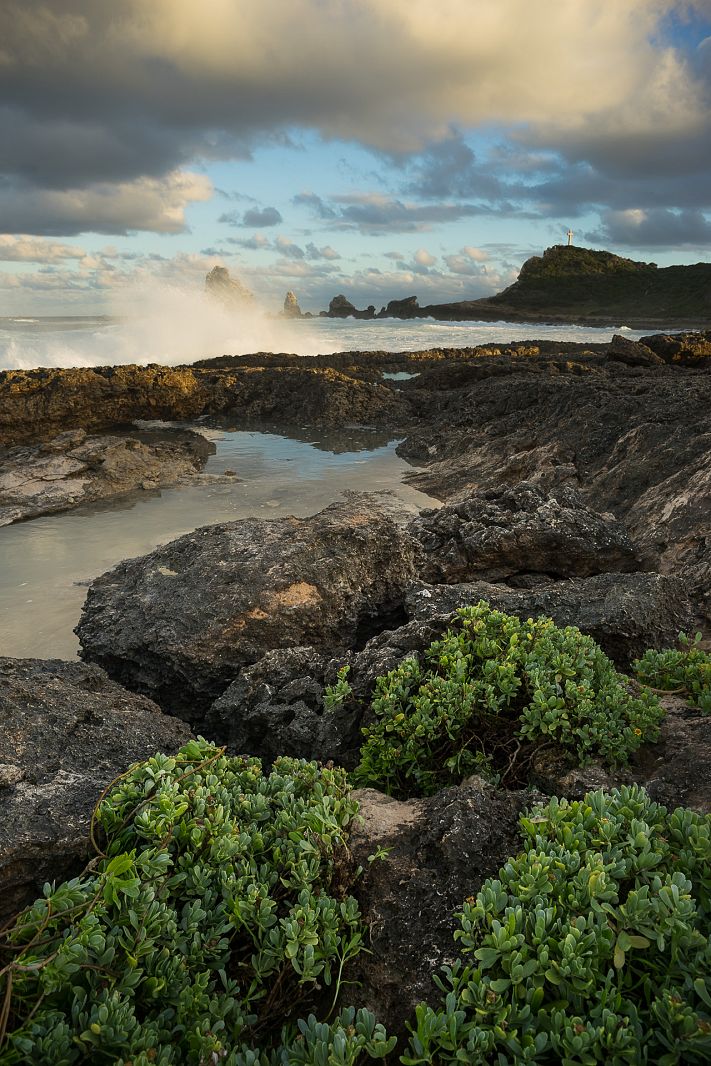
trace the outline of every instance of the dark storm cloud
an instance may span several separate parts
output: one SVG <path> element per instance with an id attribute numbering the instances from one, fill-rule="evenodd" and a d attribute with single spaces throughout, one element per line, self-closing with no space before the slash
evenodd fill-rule
<path id="1" fill-rule="evenodd" d="M 653 209 L 649 211 L 637 210 L 603 212 L 600 230 L 585 235 L 586 239 L 594 243 L 602 243 L 637 248 L 664 249 L 670 247 L 690 249 L 697 248 L 708 248 L 711 244 L 711 223 L 701 211 L 689 210 L 677 212 L 665 209 Z"/>
<path id="2" fill-rule="evenodd" d="M 660 14 L 688 8 L 688 0 L 624 0 L 600 15 L 600 0 L 577 0 L 575 5 L 513 0 L 477 5 L 468 0 L 444 0 L 443 10 L 402 0 L 325 3 L 321 0 L 202 0 L 0 0 L 0 169 L 7 179 L 0 198 L 0 227 L 14 232 L 19 218 L 34 233 L 123 232 L 146 228 L 178 233 L 190 200 L 205 197 L 196 185 L 179 188 L 176 174 L 190 163 L 249 156 L 254 145 L 270 140 L 287 143 L 287 130 L 307 128 L 406 158 L 430 145 L 413 165 L 399 195 L 433 203 L 327 203 L 311 192 L 295 198 L 325 221 L 366 233 L 405 232 L 487 211 L 516 213 L 516 205 L 541 203 L 543 211 L 592 202 L 619 209 L 636 201 L 622 197 L 613 184 L 650 186 L 645 203 L 662 209 L 706 207 L 700 184 L 711 170 L 711 45 L 706 41 L 694 51 L 666 48 Z M 483 161 L 452 129 L 496 125 L 516 148 Z M 563 187 L 568 174 L 586 166 L 595 171 L 597 188 L 572 199 Z M 533 164 L 549 151 L 561 160 L 560 179 Z M 168 184 L 167 206 L 162 210 L 153 181 Z M 655 180 L 665 192 L 652 200 Z"/>

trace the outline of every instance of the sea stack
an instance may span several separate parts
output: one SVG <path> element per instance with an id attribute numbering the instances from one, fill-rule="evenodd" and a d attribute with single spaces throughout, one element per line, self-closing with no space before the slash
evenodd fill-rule
<path id="1" fill-rule="evenodd" d="M 206 292 L 217 299 L 228 309 L 233 309 L 241 307 L 252 302 L 254 298 L 253 294 L 239 279 L 231 277 L 228 268 L 221 266 L 214 266 L 206 276 L 205 285 Z"/>
<path id="2" fill-rule="evenodd" d="M 283 306 L 283 313 L 284 317 L 293 318 L 298 318 L 302 317 L 302 312 L 296 296 L 294 292 L 290 290 L 286 293 Z"/>

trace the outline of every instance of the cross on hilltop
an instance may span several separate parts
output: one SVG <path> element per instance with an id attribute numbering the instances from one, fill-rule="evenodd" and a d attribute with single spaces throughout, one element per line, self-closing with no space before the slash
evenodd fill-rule
<path id="1" fill-rule="evenodd" d="M 571 247 L 573 241 L 574 233 L 571 229 L 569 229 L 566 235 L 568 239 L 567 243 L 569 247 L 570 245 Z"/>

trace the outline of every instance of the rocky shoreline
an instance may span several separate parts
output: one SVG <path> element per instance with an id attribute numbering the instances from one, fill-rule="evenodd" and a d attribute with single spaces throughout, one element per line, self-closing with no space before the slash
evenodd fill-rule
<path id="1" fill-rule="evenodd" d="M 416 517 L 377 493 L 353 494 L 309 519 L 244 520 L 198 529 L 143 557 L 121 563 L 92 583 L 78 630 L 84 663 L 0 659 L 0 898 L 5 919 L 35 895 L 44 880 L 69 876 L 88 858 L 90 816 L 100 791 L 134 760 L 179 747 L 192 732 L 269 762 L 282 753 L 354 766 L 377 678 L 425 649 L 452 624 L 454 609 L 480 601 L 523 618 L 543 615 L 592 635 L 621 670 L 647 649 L 671 647 L 680 630 L 700 629 L 704 648 L 711 633 L 711 333 L 587 345 L 547 342 L 401 353 L 344 353 L 307 360 L 288 355 L 229 356 L 188 366 L 12 371 L 0 373 L 0 504 L 9 520 L 42 512 L 2 496 L 3 477 L 43 483 L 36 496 L 46 502 L 48 481 L 65 482 L 62 508 L 103 493 L 105 483 L 127 489 L 185 475 L 206 461 L 208 443 L 186 430 L 151 435 L 128 427 L 136 418 L 266 425 L 290 420 L 325 428 L 359 424 L 403 434 L 399 452 L 414 465 L 409 481 L 443 502 Z M 512 853 L 518 814 L 536 795 L 471 778 L 428 799 L 393 800 L 371 790 L 358 793 L 363 821 L 353 835 L 353 860 L 367 868 L 357 892 L 371 929 L 373 955 L 360 965 L 364 999 L 398 1033 L 415 1002 L 431 996 L 425 975 L 452 956 L 453 909 Z M 541 795 L 580 796 L 588 788 L 638 781 L 660 802 L 711 811 L 711 718 L 671 694 L 661 737 L 616 774 L 594 764 L 581 771 L 542 757 L 532 768 L 529 785 Z M 350 695 L 328 710 L 323 702 L 347 665 Z M 364 862 L 377 848 L 391 849 L 388 863 Z"/>

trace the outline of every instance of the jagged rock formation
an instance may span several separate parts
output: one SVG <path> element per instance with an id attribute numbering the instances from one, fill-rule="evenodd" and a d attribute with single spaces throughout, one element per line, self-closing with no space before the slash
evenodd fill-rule
<path id="1" fill-rule="evenodd" d="M 208 294 L 214 297 L 229 309 L 237 309 L 253 301 L 253 294 L 239 279 L 231 277 L 228 269 L 222 266 L 214 266 L 206 276 L 205 287 Z"/>
<path id="2" fill-rule="evenodd" d="M 351 317 L 361 319 L 367 319 L 375 317 L 375 309 L 374 305 L 370 305 L 366 310 L 359 310 L 343 295 L 341 294 L 334 297 L 330 302 L 328 312 L 322 313 L 324 317 L 339 318 L 344 318 Z"/>
<path id="3" fill-rule="evenodd" d="M 410 531 L 421 544 L 426 560 L 421 570 L 422 576 L 430 582 L 451 584 L 472 579 L 475 575 L 489 581 L 511 581 L 513 575 L 518 575 L 517 584 L 554 577 L 585 577 L 606 571 L 627 571 L 639 568 L 640 561 L 624 528 L 612 515 L 602 515 L 590 509 L 575 490 L 567 486 L 548 494 L 526 481 L 512 487 L 475 493 L 437 510 L 426 511 L 410 525 Z"/>
<path id="4" fill-rule="evenodd" d="M 163 714 L 152 701 L 122 689 L 95 666 L 67 662 L 0 658 L 0 881 L 0 923 L 37 896 L 44 882 L 74 876 L 90 856 L 89 821 L 103 788 L 135 761 L 146 759 L 158 750 L 173 753 L 191 737 L 185 723 Z"/>
<path id="5" fill-rule="evenodd" d="M 298 318 L 302 317 L 302 312 L 296 297 L 293 291 L 289 290 L 286 294 L 283 306 L 283 315 L 288 318 Z"/>

